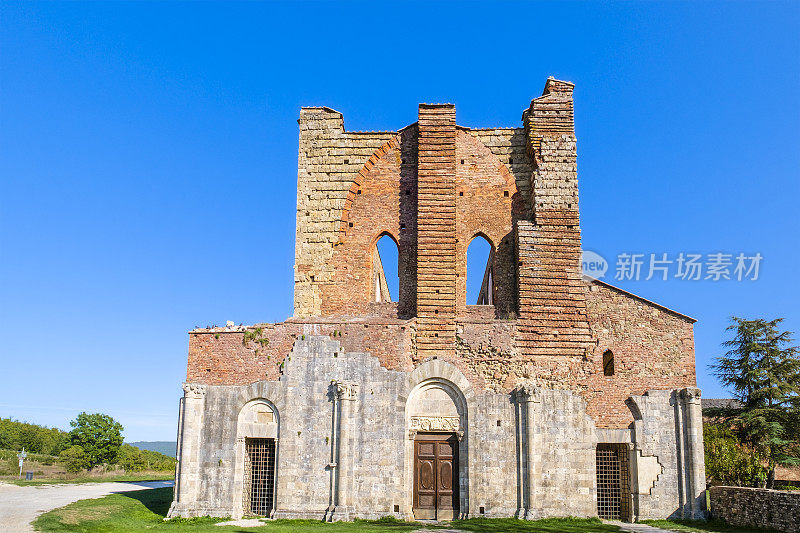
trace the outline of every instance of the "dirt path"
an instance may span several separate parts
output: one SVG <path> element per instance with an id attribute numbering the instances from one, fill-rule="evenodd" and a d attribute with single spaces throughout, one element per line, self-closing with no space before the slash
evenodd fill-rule
<path id="1" fill-rule="evenodd" d="M 22 487 L 5 483 L 0 483 L 0 532 L 33 532 L 34 530 L 30 524 L 40 514 L 82 499 L 96 498 L 113 493 L 172 486 L 173 481 L 152 481 L 148 482 L 116 482 L 73 484 L 60 484 Z"/>

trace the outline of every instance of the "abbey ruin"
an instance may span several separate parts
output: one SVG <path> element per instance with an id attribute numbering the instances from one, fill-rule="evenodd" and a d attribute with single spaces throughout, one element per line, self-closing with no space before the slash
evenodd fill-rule
<path id="1" fill-rule="evenodd" d="M 549 78 L 542 96 L 531 101 L 518 128 L 473 129 L 458 125 L 453 104 L 419 104 L 418 122 L 392 132 L 346 132 L 341 114 L 324 106 L 301 109 L 293 317 L 282 323 L 200 329 L 190 331 L 187 377 L 180 406 L 176 490 L 170 516 L 255 516 L 344 520 L 355 518 L 446 519 L 457 517 L 512 517 L 596 516 L 626 520 L 703 516 L 705 483 L 700 398 L 696 383 L 692 318 L 597 280 L 582 278 L 573 84 Z M 466 251 L 475 237 L 485 238 L 491 247 L 477 306 L 466 300 Z M 375 242 L 388 235 L 398 246 L 399 295 L 390 295 Z"/>

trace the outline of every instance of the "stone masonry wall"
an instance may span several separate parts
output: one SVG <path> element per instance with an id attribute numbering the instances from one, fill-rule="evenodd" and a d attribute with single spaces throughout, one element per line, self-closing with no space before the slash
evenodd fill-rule
<path id="1" fill-rule="evenodd" d="M 532 185 L 533 220 L 519 221 L 516 227 L 516 241 L 519 264 L 518 271 L 519 314 L 520 322 L 517 334 L 518 350 L 523 357 L 538 356 L 583 356 L 591 341 L 589 334 L 580 269 L 581 251 L 578 200 L 577 158 L 573 116 L 572 84 L 549 78 L 542 97 L 534 99 L 524 117 L 528 151 L 533 164 Z"/>
<path id="2" fill-rule="evenodd" d="M 489 318 L 478 312 L 489 306 L 471 306 L 470 313 L 456 320 L 456 354 L 440 356 L 458 367 L 477 390 L 509 392 L 521 382 L 532 381 L 544 388 L 574 390 L 586 400 L 588 413 L 600 428 L 627 428 L 635 419 L 625 402 L 628 397 L 643 394 L 648 390 L 692 387 L 696 384 L 692 324 L 694 320 L 595 280 L 584 285 L 588 318 L 594 343 L 583 357 L 553 356 L 519 357 L 514 342 L 519 321 Z M 386 369 L 413 370 L 416 351 L 416 319 L 367 318 L 294 320 L 278 324 L 263 324 L 246 328 L 215 328 L 190 332 L 190 339 L 187 381 L 210 384 L 243 385 L 264 379 L 275 380 L 280 377 L 284 360 L 304 328 L 313 323 L 318 334 L 331 335 L 348 351 L 371 352 Z M 602 366 L 602 354 L 609 349 L 614 353 L 615 375 L 604 376 Z M 252 332 L 247 342 L 243 343 L 245 330 Z"/>
<path id="3" fill-rule="evenodd" d="M 730 524 L 741 527 L 771 528 L 789 533 L 800 531 L 800 491 L 784 491 L 739 487 L 716 486 L 710 488 L 711 506 L 712 517 L 724 520 Z"/>
<path id="4" fill-rule="evenodd" d="M 193 394 L 194 410 L 185 415 L 179 439 L 183 442 L 203 442 L 192 455 L 186 455 L 179 478 L 187 491 L 179 495 L 169 516 L 241 515 L 240 459 L 237 455 L 238 438 L 237 419 L 246 403 L 259 399 L 275 406 L 278 423 L 277 517 L 323 518 L 329 512 L 331 477 L 330 470 L 334 403 L 331 388 L 332 381 L 351 383 L 355 398 L 342 413 L 342 451 L 338 468 L 348 469 L 347 479 L 339 481 L 339 518 L 394 516 L 411 518 L 411 478 L 407 410 L 414 397 L 415 385 L 430 379 L 451 383 L 464 399 L 459 409 L 463 419 L 464 434 L 460 445 L 462 513 L 474 516 L 513 516 L 520 506 L 517 478 L 521 452 L 516 446 L 519 422 L 513 396 L 508 393 L 475 393 L 464 376 L 456 368 L 442 361 L 428 361 L 411 373 L 385 369 L 377 358 L 365 353 L 346 352 L 338 340 L 312 334 L 314 326 L 306 325 L 287 357 L 283 374 L 278 381 L 261 381 L 247 385 L 187 385 L 187 396 Z M 588 464 L 573 459 L 577 451 L 590 458 L 594 444 L 590 420 L 582 410 L 583 401 L 566 391 L 544 391 L 546 409 L 537 441 L 542 467 L 535 482 L 543 488 L 560 486 L 565 496 L 542 507 L 542 516 L 557 515 L 590 516 L 594 513 L 591 486 L 593 471 Z M 582 489 L 570 495 L 565 479 L 579 479 Z"/>

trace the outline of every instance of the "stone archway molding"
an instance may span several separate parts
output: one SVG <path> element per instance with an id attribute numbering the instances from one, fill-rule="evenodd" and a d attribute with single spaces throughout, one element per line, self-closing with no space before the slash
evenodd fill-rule
<path id="1" fill-rule="evenodd" d="M 471 514 L 469 494 L 469 482 L 470 462 L 476 455 L 474 439 L 470 439 L 470 430 L 476 410 L 474 389 L 465 376 L 452 364 L 444 360 L 434 358 L 424 362 L 408 374 L 404 387 L 398 398 L 398 402 L 404 407 L 406 429 L 404 483 L 406 495 L 403 514 L 409 518 L 413 518 L 413 479 L 414 441 L 418 431 L 439 431 L 456 433 L 459 438 L 459 518 L 465 518 Z M 413 400 L 414 395 L 428 388 L 438 388 L 447 391 L 453 401 L 459 416 L 411 417 L 411 406 L 408 400 Z"/>

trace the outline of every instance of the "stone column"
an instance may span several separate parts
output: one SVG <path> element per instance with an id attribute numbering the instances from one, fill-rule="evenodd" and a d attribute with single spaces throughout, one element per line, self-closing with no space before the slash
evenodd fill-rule
<path id="1" fill-rule="evenodd" d="M 525 448 L 525 440 L 523 434 L 527 426 L 524 420 L 525 415 L 522 408 L 523 402 L 523 392 L 519 389 L 515 389 L 514 393 L 515 415 L 517 427 L 516 435 L 517 451 L 517 489 L 518 507 L 514 517 L 521 519 L 525 519 L 527 494 L 525 489 L 527 476 L 526 468 L 527 460 Z"/>
<path id="2" fill-rule="evenodd" d="M 201 444 L 205 404 L 206 385 L 186 382 L 183 386 L 184 396 L 181 406 L 179 444 L 178 448 L 179 461 L 175 499 L 168 516 L 185 516 L 185 512 L 191 508 L 193 504 L 197 502 L 199 485 L 201 476 L 200 462 Z"/>
<path id="3" fill-rule="evenodd" d="M 685 452 L 684 465 L 687 470 L 685 478 L 687 482 L 687 502 L 689 506 L 690 518 L 696 519 L 705 517 L 705 500 L 703 492 L 705 485 L 704 454 L 701 399 L 701 391 L 697 388 L 687 388 L 680 391 L 680 395 L 683 405 L 685 441 Z"/>
<path id="4" fill-rule="evenodd" d="M 334 432 L 336 447 L 335 459 L 332 465 L 335 473 L 333 477 L 334 481 L 333 499 L 334 507 L 329 515 L 331 521 L 344 520 L 350 520 L 353 506 L 354 469 L 353 452 L 354 454 L 353 438 L 355 434 L 355 403 L 358 393 L 358 384 L 350 382 L 334 381 L 335 395 L 338 406 L 338 417 L 334 409 L 334 419 L 338 418 L 338 430 Z"/>
<path id="5" fill-rule="evenodd" d="M 525 416 L 524 430 L 523 434 L 525 457 L 524 469 L 525 473 L 525 519 L 538 519 L 539 515 L 536 505 L 535 488 L 535 477 L 536 465 L 534 456 L 535 450 L 536 404 L 541 402 L 539 389 L 531 383 L 527 383 L 519 387 L 517 391 L 521 409 Z"/>

